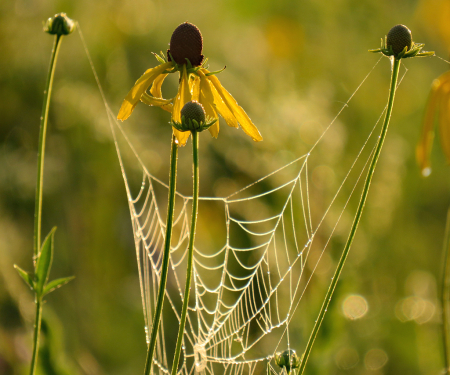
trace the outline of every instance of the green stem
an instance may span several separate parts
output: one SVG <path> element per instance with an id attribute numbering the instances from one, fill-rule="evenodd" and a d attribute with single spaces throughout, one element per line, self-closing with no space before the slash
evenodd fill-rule
<path id="1" fill-rule="evenodd" d="M 160 284 L 156 308 L 152 326 L 151 335 L 149 343 L 145 368 L 144 374 L 149 375 L 152 371 L 153 358 L 156 345 L 156 341 L 160 324 L 162 310 L 166 288 L 168 270 L 170 255 L 171 241 L 174 217 L 175 198 L 176 188 L 177 159 L 178 153 L 178 147 L 175 141 L 175 136 L 172 136 L 171 156 L 169 180 L 169 191 L 167 215 L 163 260 L 160 279 Z"/>
<path id="2" fill-rule="evenodd" d="M 396 89 L 399 70 L 401 60 L 394 59 L 391 78 L 391 83 L 387 110 L 384 122 L 368 172 L 363 189 L 361 197 L 351 229 L 351 230 L 335 272 L 316 321 L 309 339 L 303 356 L 301 362 L 298 373 L 299 375 L 303 374 L 305 367 L 313 345 L 327 310 L 350 249 L 352 243 L 365 205 L 369 189 L 377 162 L 386 136 L 391 115 Z"/>
<path id="3" fill-rule="evenodd" d="M 199 164 L 198 160 L 199 138 L 199 133 L 195 131 L 192 132 L 193 142 L 193 193 L 192 210 L 190 234 L 189 241 L 188 254 L 185 291 L 184 294 L 183 303 L 177 340 L 174 359 L 172 365 L 171 375 L 176 375 L 177 373 L 178 366 L 181 350 L 184 334 L 187 312 L 190 293 L 192 275 L 193 255 L 198 209 L 199 187 Z"/>
<path id="4" fill-rule="evenodd" d="M 36 298 L 36 311 L 34 331 L 34 335 L 33 348 L 31 364 L 30 369 L 30 375 L 34 375 L 36 368 L 38 355 L 39 343 L 41 324 L 41 318 L 42 308 L 41 299 Z"/>
<path id="5" fill-rule="evenodd" d="M 34 260 L 38 257 L 41 245 L 41 228 L 42 206 L 43 175 L 44 169 L 45 146 L 49 108 L 53 82 L 54 73 L 62 36 L 56 34 L 52 51 L 50 63 L 44 95 L 42 113 L 40 121 L 40 129 L 38 145 L 38 158 L 37 177 L 35 203 L 34 245 Z M 41 324 L 42 302 L 41 297 L 36 295 L 36 311 L 33 342 L 33 349 L 30 370 L 30 375 L 35 374 L 39 348 L 39 343 Z"/>
<path id="6" fill-rule="evenodd" d="M 442 283 L 442 317 L 443 325 L 442 329 L 443 335 L 444 352 L 445 368 L 444 374 L 450 375 L 450 334 L 449 330 L 450 316 L 449 306 L 450 286 L 450 217 L 450 207 L 447 213 L 446 227 L 445 232 L 443 252 L 444 254 L 444 269 Z"/>
<path id="7" fill-rule="evenodd" d="M 47 126 L 48 114 L 52 89 L 54 73 L 61 40 L 62 40 L 62 35 L 56 35 L 52 52 L 50 64 L 45 91 L 44 92 L 44 99 L 40 124 L 40 129 L 38 149 L 38 157 L 37 180 L 36 188 L 35 207 L 34 243 L 34 255 L 36 259 L 39 252 L 41 244 L 41 227 L 42 205 L 43 176 L 44 168 L 45 145 Z"/>

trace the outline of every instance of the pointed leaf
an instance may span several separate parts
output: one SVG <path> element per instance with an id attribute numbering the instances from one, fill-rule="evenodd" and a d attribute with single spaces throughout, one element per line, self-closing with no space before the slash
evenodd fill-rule
<path id="1" fill-rule="evenodd" d="M 42 292 L 47 281 L 50 271 L 52 261 L 53 253 L 53 247 L 54 233 L 57 227 L 54 227 L 50 232 L 45 239 L 38 257 L 35 270 L 36 282 L 36 291 L 38 295 L 42 296 Z"/>
<path id="2" fill-rule="evenodd" d="M 32 276 L 30 276 L 30 274 L 25 271 L 18 266 L 14 264 L 14 268 L 18 271 L 19 274 L 31 289 L 32 290 L 34 290 L 34 282 Z"/>
<path id="3" fill-rule="evenodd" d="M 46 285 L 43 292 L 43 295 L 49 294 L 50 293 L 56 289 L 66 284 L 75 278 L 74 276 L 70 276 L 72 277 L 61 278 L 53 280 Z"/>

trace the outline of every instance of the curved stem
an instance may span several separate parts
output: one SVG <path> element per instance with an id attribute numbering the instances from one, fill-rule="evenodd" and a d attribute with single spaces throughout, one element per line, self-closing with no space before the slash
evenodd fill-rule
<path id="1" fill-rule="evenodd" d="M 39 345 L 40 332 L 41 326 L 41 318 L 42 308 L 41 301 L 40 299 L 36 299 L 36 314 L 35 318 L 34 335 L 33 347 L 32 358 L 30 368 L 30 375 L 32 375 L 35 373 L 37 361 Z"/>
<path id="2" fill-rule="evenodd" d="M 151 374 L 154 353 L 156 345 L 156 341 L 160 324 L 162 310 L 167 282 L 167 278 L 170 254 L 171 241 L 173 225 L 174 215 L 176 184 L 177 161 L 178 151 L 178 147 L 175 141 L 175 136 L 172 136 L 171 156 L 169 178 L 169 191 L 165 238 L 163 260 L 161 272 L 159 290 L 156 307 L 148 349 L 144 374 L 147 375 Z"/>
<path id="3" fill-rule="evenodd" d="M 193 196 L 192 209 L 191 224 L 189 242 L 186 279 L 186 282 L 182 309 L 174 359 L 172 365 L 171 375 L 176 375 L 179 361 L 184 334 L 190 291 L 192 276 L 193 255 L 198 209 L 199 187 L 199 165 L 198 160 L 199 138 L 199 133 L 195 131 L 192 132 L 193 142 Z"/>
<path id="4" fill-rule="evenodd" d="M 327 310 L 350 249 L 352 243 L 365 205 L 369 189 L 376 165 L 385 139 L 391 115 L 395 94 L 400 64 L 401 60 L 394 59 L 391 78 L 391 83 L 387 110 L 380 136 L 370 165 L 354 220 L 347 241 L 326 295 L 317 319 L 314 326 L 301 361 L 298 374 L 301 375 L 304 370 L 313 345 Z"/>
<path id="5" fill-rule="evenodd" d="M 450 207 L 447 214 L 446 228 L 445 232 L 443 252 L 444 254 L 444 269 L 442 283 L 442 293 L 441 297 L 442 301 L 442 318 L 443 324 L 442 328 L 443 338 L 444 351 L 445 369 L 444 374 L 450 374 L 450 334 L 449 330 L 450 316 L 449 306 L 450 288 Z"/>
<path id="6" fill-rule="evenodd" d="M 40 119 L 40 129 L 38 149 L 38 159 L 37 178 L 35 202 L 35 214 L 34 237 L 34 255 L 36 259 L 39 252 L 41 244 L 40 240 L 41 232 L 42 199 L 43 180 L 45 145 L 47 126 L 48 114 L 50 102 L 54 73 L 61 40 L 62 40 L 62 35 L 56 35 L 52 52 L 50 64 L 45 91 L 44 92 L 44 98 L 41 118 Z"/>

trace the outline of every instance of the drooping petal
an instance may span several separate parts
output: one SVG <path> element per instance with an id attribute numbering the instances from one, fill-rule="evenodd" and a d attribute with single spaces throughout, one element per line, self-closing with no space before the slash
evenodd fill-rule
<path id="1" fill-rule="evenodd" d="M 204 75 L 200 75 L 200 83 L 199 87 L 200 89 L 198 101 L 203 105 L 205 112 L 207 120 L 214 119 L 218 120 L 218 115 L 215 108 L 214 103 L 214 97 L 211 90 L 210 84 Z M 217 138 L 219 133 L 219 123 L 217 120 L 216 123 L 211 126 L 208 129 L 213 137 Z M 195 95 L 195 91 L 193 97 L 193 99 Z"/>
<path id="2" fill-rule="evenodd" d="M 169 99 L 157 98 L 150 95 L 144 92 L 142 95 L 140 100 L 145 104 L 149 105 L 150 106 L 158 106 L 160 107 L 172 105 L 172 103 L 173 99 Z"/>
<path id="3" fill-rule="evenodd" d="M 439 128 L 440 132 L 440 138 L 441 144 L 447 163 L 450 163 L 450 81 L 444 83 L 443 91 L 439 110 L 440 114 Z"/>
<path id="4" fill-rule="evenodd" d="M 164 81 L 168 74 L 167 72 L 166 74 L 162 74 L 157 77 L 154 81 L 150 89 L 150 93 L 153 97 L 158 98 L 163 98 L 162 95 L 161 87 Z M 161 105 L 160 107 L 165 110 L 171 113 L 173 108 L 173 104 L 171 103 L 167 105 Z"/>
<path id="5" fill-rule="evenodd" d="M 212 137 L 217 138 L 219 133 L 219 121 L 215 121 L 217 122 L 212 125 L 208 129 Z"/>
<path id="6" fill-rule="evenodd" d="M 208 113 L 208 109 L 211 108 L 210 112 L 215 113 L 213 118 L 217 118 L 217 111 L 224 118 L 228 126 L 238 128 L 238 124 L 237 120 L 225 104 L 220 96 L 210 82 L 207 76 L 205 76 L 204 72 L 208 72 L 204 69 L 200 69 L 198 73 L 201 79 L 201 90 L 202 98 L 200 101 L 204 107 L 207 115 L 212 116 Z"/>
<path id="7" fill-rule="evenodd" d="M 430 155 L 434 138 L 434 123 L 438 104 L 439 95 L 441 91 L 444 76 L 449 73 L 447 73 L 442 76 L 433 82 L 425 113 L 421 135 L 416 150 L 416 159 L 422 174 L 426 177 L 431 172 L 430 167 Z"/>
<path id="8" fill-rule="evenodd" d="M 190 79 L 189 83 L 190 85 L 190 89 L 192 93 L 192 97 L 191 100 L 199 102 L 200 94 L 200 89 L 201 91 L 200 84 L 200 77 L 196 76 L 193 77 L 195 77 L 194 79 Z"/>
<path id="9" fill-rule="evenodd" d="M 246 134 L 250 136 L 254 141 L 261 141 L 262 137 L 255 125 L 252 122 L 242 107 L 240 107 L 236 101 L 228 91 L 224 89 L 217 77 L 215 75 L 211 75 L 207 77 L 210 81 L 228 108 L 232 113 L 239 123 Z"/>
<path id="10" fill-rule="evenodd" d="M 181 123 L 181 110 L 186 103 L 191 100 L 191 95 L 189 85 L 188 77 L 186 71 L 186 65 L 183 65 L 183 69 L 181 75 L 177 96 L 175 97 L 172 114 L 172 121 L 179 123 Z M 173 128 L 174 133 L 178 141 L 178 146 L 185 146 L 186 142 L 189 137 L 190 133 L 189 131 L 181 132 Z"/>
<path id="11" fill-rule="evenodd" d="M 165 79 L 168 75 L 168 73 L 164 74 L 161 74 L 154 80 L 152 85 L 150 89 L 150 94 L 155 97 L 158 98 L 162 98 L 162 92 L 161 88 L 163 83 Z"/>
<path id="12" fill-rule="evenodd" d="M 122 121 L 127 119 L 131 114 L 139 101 L 142 95 L 160 74 L 173 66 L 173 62 L 169 62 L 160 65 L 154 68 L 149 69 L 138 79 L 133 87 L 129 92 L 123 102 L 118 114 L 117 118 Z"/>

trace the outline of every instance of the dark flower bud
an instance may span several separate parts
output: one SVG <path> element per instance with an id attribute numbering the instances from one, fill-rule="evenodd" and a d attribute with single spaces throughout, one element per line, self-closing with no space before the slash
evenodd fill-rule
<path id="1" fill-rule="evenodd" d="M 395 56 L 396 56 L 403 51 L 405 47 L 407 47 L 407 51 L 411 49 L 413 43 L 411 31 L 405 26 L 400 24 L 391 28 L 387 35 L 386 45 L 388 49 L 390 45 Z"/>
<path id="2" fill-rule="evenodd" d="M 71 33 L 75 27 L 75 23 L 71 18 L 67 17 L 65 13 L 60 13 L 47 20 L 44 27 L 44 31 L 50 34 L 55 35 L 67 35 Z"/>
<path id="3" fill-rule="evenodd" d="M 288 371 L 289 373 L 291 369 L 295 369 L 299 367 L 300 365 L 300 359 L 296 353 L 296 351 L 291 349 L 289 349 L 282 352 L 280 352 L 275 355 L 275 364 L 281 368 L 286 368 L 287 373 Z"/>
<path id="4" fill-rule="evenodd" d="M 203 45 L 203 39 L 200 30 L 193 24 L 186 22 L 178 26 L 173 33 L 170 42 L 170 48 L 167 52 L 168 61 L 172 61 L 172 58 L 179 66 L 187 63 L 186 59 L 188 59 L 193 66 L 199 66 L 202 64 L 204 57 L 202 53 Z"/>

